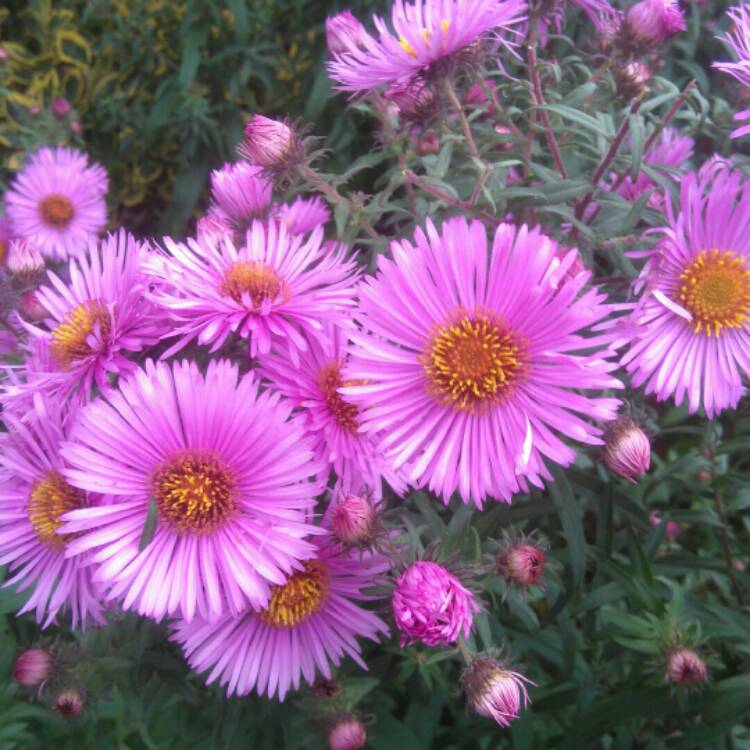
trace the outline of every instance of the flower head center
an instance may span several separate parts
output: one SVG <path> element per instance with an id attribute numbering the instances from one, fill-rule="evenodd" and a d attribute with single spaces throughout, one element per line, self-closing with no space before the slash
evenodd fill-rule
<path id="1" fill-rule="evenodd" d="M 112 322 L 109 311 L 101 300 L 93 300 L 78 305 L 67 312 L 62 322 L 56 326 L 51 335 L 50 351 L 54 359 L 64 368 L 69 367 L 74 362 L 82 359 L 93 353 L 96 340 L 103 343 L 109 339 Z"/>
<path id="2" fill-rule="evenodd" d="M 338 360 L 323 366 L 318 373 L 318 381 L 327 406 L 331 414 L 339 426 L 352 433 L 356 433 L 359 425 L 358 421 L 359 413 L 357 406 L 348 403 L 338 391 L 339 387 L 350 383 L 343 383 L 341 376 L 341 364 Z"/>
<path id="3" fill-rule="evenodd" d="M 273 587 L 271 598 L 267 608 L 257 613 L 262 621 L 276 627 L 296 627 L 322 608 L 327 601 L 329 590 L 329 582 L 328 569 L 322 561 L 318 560 L 304 561 L 304 570 L 292 574 L 284 585 Z"/>
<path id="4" fill-rule="evenodd" d="M 61 516 L 66 512 L 83 507 L 85 503 L 85 495 L 83 491 L 70 485 L 58 470 L 52 469 L 46 473 L 42 479 L 32 485 L 28 503 L 28 517 L 32 527 L 40 542 L 49 548 L 59 551 L 64 548 L 69 535 L 57 535 L 57 530 L 61 524 Z"/>
<path id="5" fill-rule="evenodd" d="M 46 225 L 58 229 L 64 229 L 69 225 L 74 216 L 75 212 L 73 205 L 69 198 L 60 194 L 54 193 L 43 198 L 38 205 L 39 212 L 42 220 Z"/>
<path id="6" fill-rule="evenodd" d="M 280 296 L 286 301 L 292 296 L 288 285 L 274 269 L 259 261 L 236 261 L 227 269 L 222 280 L 219 291 L 222 296 L 229 297 L 239 304 L 245 304 L 249 301 L 253 310 L 258 311 L 267 303 L 272 303 Z"/>
<path id="7" fill-rule="evenodd" d="M 486 314 L 463 314 L 453 323 L 441 327 L 431 339 L 427 352 L 421 359 L 428 378 L 428 389 L 436 399 L 459 410 L 472 412 L 498 402 L 518 380 L 524 370 L 524 350 L 516 338 Z"/>
<path id="8" fill-rule="evenodd" d="M 709 251 L 703 250 L 681 273 L 678 294 L 680 302 L 693 315 L 693 328 L 695 332 L 704 331 L 708 336 L 713 335 L 718 336 L 723 328 L 738 328 L 744 326 L 750 314 L 750 272 L 744 259 L 731 251 L 722 251 L 714 249 Z"/>
<path id="9" fill-rule="evenodd" d="M 211 532 L 223 523 L 237 509 L 236 484 L 233 472 L 216 457 L 209 454 L 183 453 L 165 462 L 152 476 L 151 485 L 160 517 L 178 534 L 199 534 Z"/>

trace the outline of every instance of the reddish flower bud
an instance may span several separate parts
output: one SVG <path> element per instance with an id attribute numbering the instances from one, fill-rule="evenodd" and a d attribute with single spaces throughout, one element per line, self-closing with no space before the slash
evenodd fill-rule
<path id="1" fill-rule="evenodd" d="M 674 542 L 679 535 L 681 530 L 680 525 L 674 521 L 667 521 L 665 528 L 665 536 L 669 542 Z M 658 527 L 662 522 L 662 515 L 657 511 L 651 511 L 649 514 L 649 518 L 650 524 L 654 527 Z"/>
<path id="2" fill-rule="evenodd" d="M 545 558 L 544 552 L 531 544 L 517 543 L 510 546 L 501 553 L 498 558 L 498 566 L 501 573 L 509 582 L 523 588 L 538 584 L 543 574 Z"/>
<path id="3" fill-rule="evenodd" d="M 630 42 L 642 47 L 652 47 L 659 44 L 676 32 L 686 30 L 685 15 L 679 4 L 678 0 L 642 0 L 629 8 L 625 16 L 624 28 Z"/>
<path id="4" fill-rule="evenodd" d="M 419 155 L 423 156 L 430 155 L 435 155 L 440 153 L 440 139 L 437 133 L 433 131 L 429 131 L 422 136 L 417 142 L 416 148 Z"/>
<path id="5" fill-rule="evenodd" d="M 85 696 L 82 690 L 76 687 L 68 687 L 59 693 L 53 700 L 52 707 L 58 714 L 64 718 L 75 718 L 79 716 L 83 713 L 85 706 Z"/>
<path id="6" fill-rule="evenodd" d="M 520 710 L 527 707 L 530 702 L 525 683 L 532 684 L 530 680 L 519 673 L 505 668 L 494 658 L 487 656 L 480 656 L 473 660 L 462 676 L 461 681 L 470 710 L 483 716 L 494 719 L 501 727 L 508 727 L 520 714 Z"/>
<path id="7" fill-rule="evenodd" d="M 354 716 L 349 716 L 338 719 L 331 727 L 328 734 L 328 744 L 329 750 L 358 750 L 364 746 L 367 737 L 364 724 Z"/>
<path id="8" fill-rule="evenodd" d="M 333 55 L 353 50 L 365 48 L 369 35 L 360 21 L 348 9 L 326 19 L 325 26 L 328 50 Z"/>
<path id="9" fill-rule="evenodd" d="M 72 108 L 70 103 L 65 97 L 60 97 L 53 100 L 50 107 L 52 113 L 55 117 L 62 118 L 66 117 L 70 112 Z"/>
<path id="10" fill-rule="evenodd" d="M 376 517 L 374 509 L 370 502 L 365 498 L 357 495 L 347 495 L 339 498 L 336 503 L 331 519 L 331 527 L 335 536 L 345 544 L 353 546 L 367 544 L 372 538 L 376 522 Z"/>
<path id="11" fill-rule="evenodd" d="M 302 162 L 304 158 L 304 149 L 299 137 L 293 128 L 286 122 L 255 114 L 244 128 L 244 141 L 238 149 L 239 153 L 250 162 L 273 171 L 284 171 Z"/>
<path id="12" fill-rule="evenodd" d="M 650 465 L 650 444 L 648 438 L 638 425 L 628 419 L 619 419 L 608 431 L 602 457 L 603 461 L 609 470 L 625 478 L 630 482 L 636 484 L 635 478 L 645 474 Z"/>
<path id="13" fill-rule="evenodd" d="M 706 664 L 693 649 L 685 647 L 677 647 L 667 654 L 665 669 L 665 675 L 668 682 L 676 685 L 691 686 L 704 683 L 708 680 Z"/>
<path id="14" fill-rule="evenodd" d="M 49 317 L 49 313 L 39 300 L 35 290 L 25 292 L 21 295 L 19 305 L 19 311 L 23 318 L 29 322 L 34 323 L 38 323 L 43 321 Z"/>
<path id="15" fill-rule="evenodd" d="M 69 125 L 71 132 L 78 135 L 82 132 L 82 128 L 81 124 L 79 120 L 72 120 Z"/>
<path id="16" fill-rule="evenodd" d="M 336 680 L 332 679 L 319 678 L 312 686 L 312 690 L 317 697 L 324 699 L 332 698 L 339 694 L 341 690 L 341 686 Z"/>
<path id="17" fill-rule="evenodd" d="M 391 84 L 384 94 L 385 99 L 396 105 L 399 110 L 399 114 L 408 119 L 414 121 L 426 120 L 437 112 L 438 101 L 433 86 L 422 77 L 415 77 L 404 82 Z"/>
<path id="18" fill-rule="evenodd" d="M 616 82 L 618 93 L 625 98 L 632 98 L 641 94 L 646 88 L 653 75 L 651 68 L 642 61 L 635 60 L 624 64 L 617 65 L 614 70 L 614 77 Z"/>
<path id="19" fill-rule="evenodd" d="M 53 658 L 49 652 L 41 648 L 35 648 L 22 652 L 16 659 L 13 670 L 13 678 L 21 685 L 28 688 L 36 688 L 40 687 L 49 680 L 53 672 Z"/>

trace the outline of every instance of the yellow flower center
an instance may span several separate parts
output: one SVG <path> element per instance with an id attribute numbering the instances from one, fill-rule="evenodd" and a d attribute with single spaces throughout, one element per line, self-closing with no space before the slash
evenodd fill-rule
<path id="1" fill-rule="evenodd" d="M 713 335 L 718 336 L 723 328 L 739 328 L 746 324 L 750 310 L 750 272 L 744 259 L 731 251 L 712 250 L 708 251 L 704 250 L 693 260 L 681 274 L 678 295 L 681 305 L 687 309 L 693 317 L 693 330 L 697 333 L 704 332 L 709 336 Z"/>
<path id="2" fill-rule="evenodd" d="M 406 38 L 401 34 L 398 39 L 400 45 L 409 56 L 416 58 L 417 54 L 414 48 Z M 421 31 L 422 38 L 426 45 L 429 45 L 434 33 L 432 29 L 423 28 Z M 440 25 L 441 34 L 445 35 L 448 31 L 450 27 L 450 21 L 446 19 L 442 19 Z"/>
<path id="3" fill-rule="evenodd" d="M 303 571 L 293 573 L 283 586 L 274 586 L 268 608 L 257 613 L 262 621 L 279 628 L 284 627 L 291 628 L 299 625 L 324 606 L 327 600 L 329 591 L 328 569 L 319 559 L 305 562 Z"/>
<path id="4" fill-rule="evenodd" d="M 230 266 L 225 273 L 219 289 L 220 295 L 230 297 L 237 303 L 242 303 L 243 295 L 248 295 L 252 303 L 253 309 L 257 311 L 266 300 L 274 301 L 281 295 L 285 301 L 289 299 L 291 295 L 289 287 L 276 271 L 263 263 L 258 261 L 237 261 Z"/>
<path id="5" fill-rule="evenodd" d="M 338 424 L 344 429 L 353 433 L 357 433 L 359 411 L 357 406 L 346 402 L 337 389 L 343 385 L 353 385 L 353 382 L 343 383 L 341 376 L 341 362 L 329 362 L 318 371 L 318 382 L 329 410 Z"/>
<path id="6" fill-rule="evenodd" d="M 33 529 L 41 543 L 52 549 L 59 551 L 63 549 L 70 535 L 59 535 L 55 533 L 61 524 L 61 516 L 66 512 L 83 507 L 85 503 L 85 495 L 83 491 L 68 484 L 59 471 L 52 469 L 46 473 L 42 480 L 34 484 L 31 489 L 28 505 L 28 517 Z"/>
<path id="7" fill-rule="evenodd" d="M 43 222 L 49 226 L 58 229 L 64 229 L 69 225 L 74 216 L 75 211 L 72 202 L 65 196 L 58 194 L 52 194 L 43 198 L 38 205 L 39 213 Z"/>
<path id="8" fill-rule="evenodd" d="M 525 369 L 525 352 L 518 340 L 486 314 L 463 314 L 452 324 L 441 327 L 432 338 L 422 361 L 428 380 L 428 389 L 436 399 L 462 411 L 473 412 L 478 409 L 484 409 L 498 402 L 518 381 Z"/>
<path id="9" fill-rule="evenodd" d="M 108 310 L 101 300 L 92 300 L 78 305 L 67 313 L 61 323 L 56 326 L 51 335 L 50 351 L 54 359 L 64 368 L 69 367 L 72 362 L 82 359 L 92 354 L 93 349 L 88 340 L 91 335 L 96 331 L 101 341 L 107 341 L 110 334 L 112 321 Z"/>
<path id="10" fill-rule="evenodd" d="M 233 474 L 216 456 L 193 453 L 183 453 L 165 462 L 153 475 L 151 480 L 152 492 L 155 498 L 160 517 L 178 534 L 199 534 L 211 532 L 223 523 L 237 509 L 236 486 Z"/>

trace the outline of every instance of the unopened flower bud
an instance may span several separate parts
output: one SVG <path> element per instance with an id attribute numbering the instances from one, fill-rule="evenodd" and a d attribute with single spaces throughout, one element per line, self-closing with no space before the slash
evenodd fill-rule
<path id="1" fill-rule="evenodd" d="M 53 115 L 58 118 L 64 118 L 69 114 L 72 108 L 70 103 L 65 97 L 58 97 L 52 101 L 50 108 Z"/>
<path id="2" fill-rule="evenodd" d="M 670 543 L 675 541 L 675 539 L 679 536 L 681 529 L 679 524 L 674 521 L 668 521 L 665 526 L 665 536 Z M 662 522 L 662 515 L 657 511 L 651 511 L 649 514 L 649 521 L 652 527 L 658 527 Z"/>
<path id="3" fill-rule="evenodd" d="M 375 512 L 371 503 L 364 497 L 351 494 L 342 497 L 337 501 L 331 519 L 331 527 L 335 536 L 344 544 L 353 546 L 367 544 L 372 538 L 376 520 Z"/>
<path id="4" fill-rule="evenodd" d="M 665 676 L 668 681 L 676 685 L 691 686 L 707 682 L 707 667 L 704 661 L 693 649 L 685 647 L 678 647 L 668 652 L 665 668 Z"/>
<path id="5" fill-rule="evenodd" d="M 21 238 L 17 238 L 10 241 L 8 252 L 7 263 L 8 271 L 15 277 L 19 277 L 22 279 L 30 279 L 44 269 L 44 260 L 33 241 Z"/>
<path id="6" fill-rule="evenodd" d="M 538 584 L 543 574 L 545 558 L 544 552 L 531 544 L 519 543 L 510 545 L 507 549 L 501 552 L 498 558 L 498 567 L 502 575 L 511 583 L 523 588 Z"/>
<path id="7" fill-rule="evenodd" d="M 43 321 L 49 317 L 49 313 L 39 299 L 35 290 L 31 290 L 23 293 L 20 298 L 19 305 L 19 312 L 26 321 L 33 323 L 38 323 Z"/>
<path id="8" fill-rule="evenodd" d="M 0 64 L 2 64 L 6 62 L 6 61 L 10 59 L 10 55 L 8 51 L 5 47 L 1 46 L 0 47 Z"/>
<path id="9" fill-rule="evenodd" d="M 329 750 L 358 750 L 364 746 L 367 737 L 364 724 L 354 716 L 347 716 L 339 719 L 333 724 L 329 730 L 328 737 L 328 744 Z"/>
<path id="10" fill-rule="evenodd" d="M 341 692 L 341 685 L 334 679 L 319 678 L 312 686 L 312 690 L 317 697 L 325 699 L 333 698 Z"/>
<path id="11" fill-rule="evenodd" d="M 49 680 L 53 672 L 53 658 L 49 652 L 41 648 L 35 648 L 22 652 L 16 659 L 13 670 L 13 677 L 22 687 L 33 688 L 40 687 Z"/>
<path id="12" fill-rule="evenodd" d="M 614 424 L 608 432 L 602 456 L 603 461 L 609 470 L 625 478 L 631 483 L 636 484 L 636 478 L 646 473 L 650 465 L 650 444 L 648 438 L 638 425 L 628 419 L 621 419 Z"/>
<path id="13" fill-rule="evenodd" d="M 74 687 L 68 687 L 59 693 L 53 700 L 52 706 L 55 711 L 64 718 L 75 718 L 79 716 L 83 713 L 85 705 L 85 696 L 81 689 Z"/>
<path id="14" fill-rule="evenodd" d="M 420 137 L 416 147 L 418 154 L 422 156 L 431 155 L 437 155 L 440 151 L 440 139 L 437 133 L 433 131 L 429 131 Z"/>
<path id="15" fill-rule="evenodd" d="M 483 716 L 494 719 L 501 727 L 508 727 L 513 720 L 519 717 L 521 709 L 527 707 L 530 702 L 525 683 L 532 684 L 527 678 L 517 672 L 506 669 L 494 658 L 487 656 L 481 656 L 474 659 L 462 675 L 461 682 L 470 710 Z"/>
<path id="16" fill-rule="evenodd" d="M 365 48 L 366 40 L 369 36 L 361 22 L 348 10 L 344 10 L 343 12 L 327 18 L 325 24 L 327 44 L 330 54 L 334 55 L 353 50 Z"/>
<path id="17" fill-rule="evenodd" d="M 650 67 L 642 61 L 634 60 L 625 64 L 617 65 L 614 70 L 614 75 L 618 93 L 624 98 L 630 99 L 640 95 L 643 93 L 652 77 L 653 73 Z"/>
<path id="18" fill-rule="evenodd" d="M 686 31 L 686 25 L 684 12 L 680 7 L 678 0 L 641 0 L 627 10 L 625 17 L 624 28 L 629 42 L 643 48 L 648 48 L 656 46 L 678 31 Z"/>
<path id="19" fill-rule="evenodd" d="M 285 171 L 302 162 L 304 158 L 304 150 L 300 139 L 292 126 L 285 121 L 277 120 L 256 114 L 251 119 L 246 125 L 244 131 L 244 140 L 238 150 L 241 155 L 252 163 L 273 171 Z"/>
<path id="20" fill-rule="evenodd" d="M 409 120 L 420 121 L 428 119 L 436 113 L 438 101 L 433 86 L 428 81 L 421 77 L 415 77 L 407 81 L 391 84 L 384 94 L 385 99 L 398 106 L 400 115 Z"/>
<path id="21" fill-rule="evenodd" d="M 82 127 L 79 120 L 72 120 L 69 125 L 70 131 L 76 135 L 80 135 L 82 131 Z"/>

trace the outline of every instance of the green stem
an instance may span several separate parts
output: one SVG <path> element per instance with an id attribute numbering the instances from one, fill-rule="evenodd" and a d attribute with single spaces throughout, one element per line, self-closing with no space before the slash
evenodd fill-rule
<path id="1" fill-rule="evenodd" d="M 479 158 L 479 151 L 475 143 L 471 132 L 471 128 L 460 101 L 449 78 L 446 77 L 444 81 L 444 90 L 459 119 L 466 142 L 469 153 L 472 157 Z"/>

